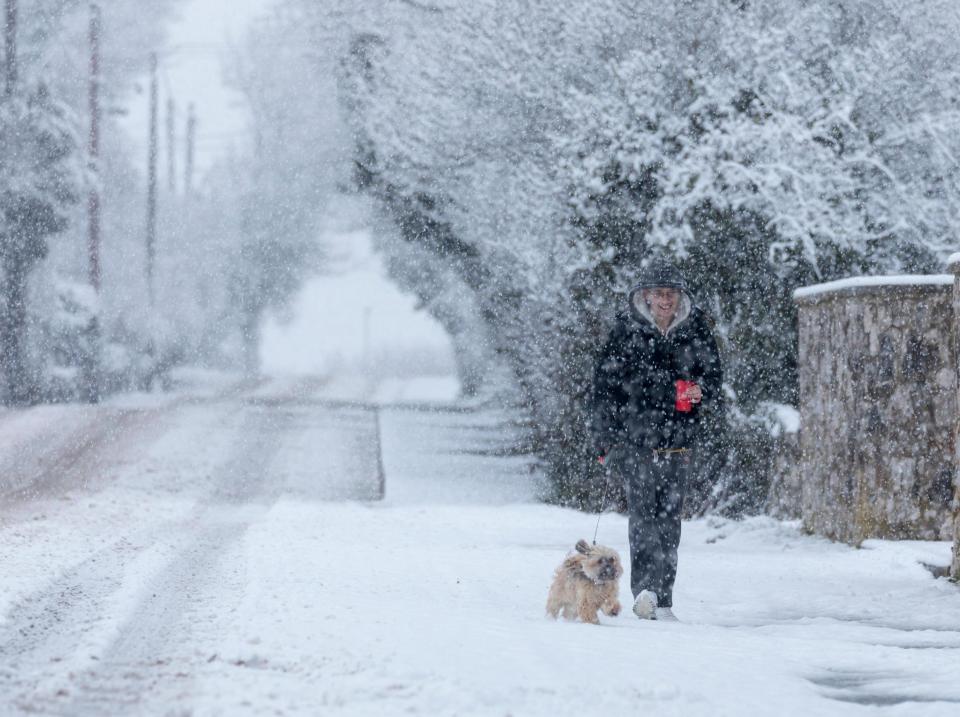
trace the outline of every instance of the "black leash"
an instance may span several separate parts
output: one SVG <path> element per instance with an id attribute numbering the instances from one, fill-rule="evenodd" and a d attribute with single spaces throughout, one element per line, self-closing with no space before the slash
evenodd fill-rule
<path id="1" fill-rule="evenodd" d="M 606 508 L 607 500 L 607 495 L 609 488 L 609 480 L 605 478 L 605 486 L 600 511 L 599 511 L 593 539 L 593 545 L 596 545 L 596 539 L 598 532 L 600 520 Z"/>

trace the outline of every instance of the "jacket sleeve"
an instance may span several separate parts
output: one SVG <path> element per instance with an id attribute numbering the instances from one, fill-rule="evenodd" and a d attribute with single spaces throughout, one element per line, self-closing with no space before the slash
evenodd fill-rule
<path id="1" fill-rule="evenodd" d="M 627 398 L 623 388 L 625 364 L 624 350 L 625 332 L 622 322 L 618 322 L 612 330 L 597 359 L 594 372 L 589 414 L 591 432 L 597 453 L 604 454 L 617 443 L 623 440 L 623 413 Z"/>
<path id="2" fill-rule="evenodd" d="M 723 383 L 723 371 L 718 343 L 708 320 L 704 319 L 700 340 L 700 353 L 702 365 L 702 386 L 704 408 L 711 413 L 719 415 L 724 412 Z"/>

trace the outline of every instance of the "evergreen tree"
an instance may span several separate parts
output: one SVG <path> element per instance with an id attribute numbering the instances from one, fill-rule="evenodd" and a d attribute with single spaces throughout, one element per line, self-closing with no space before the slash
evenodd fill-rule
<path id="1" fill-rule="evenodd" d="M 69 207 L 77 202 L 83 180 L 78 157 L 78 143 L 69 111 L 51 97 L 43 83 L 27 92 L 14 91 L 0 101 L 0 285 L 0 353 L 2 360 L 4 400 L 9 403 L 23 404 L 38 400 L 36 371 L 31 367 L 28 352 L 28 280 L 32 269 L 47 255 L 49 238 L 67 228 Z"/>

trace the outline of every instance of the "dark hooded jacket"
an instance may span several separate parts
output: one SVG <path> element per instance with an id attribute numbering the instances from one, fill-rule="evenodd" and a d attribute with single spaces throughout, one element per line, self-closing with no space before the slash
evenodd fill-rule
<path id="1" fill-rule="evenodd" d="M 591 425 L 598 452 L 602 455 L 618 444 L 646 449 L 663 448 L 689 448 L 693 446 L 704 411 L 722 411 L 722 371 L 718 348 L 708 315 L 694 305 L 681 275 L 671 265 L 655 264 L 629 293 L 628 310 L 619 314 L 596 363 L 593 387 Z M 641 294 L 642 289 L 668 285 L 681 291 L 680 307 L 674 320 L 665 335 L 657 327 Z M 676 411 L 676 379 L 695 381 L 703 392 L 702 403 L 693 405 L 691 412 Z"/>

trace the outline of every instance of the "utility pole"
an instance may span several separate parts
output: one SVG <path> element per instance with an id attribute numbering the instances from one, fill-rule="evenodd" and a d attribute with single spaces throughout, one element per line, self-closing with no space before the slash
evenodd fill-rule
<path id="1" fill-rule="evenodd" d="M 90 9 L 89 39 L 90 47 L 89 107 L 90 123 L 88 149 L 90 169 L 97 178 L 90 190 L 88 200 L 88 234 L 89 276 L 91 285 L 99 293 L 101 286 L 100 240 L 99 150 L 100 144 L 100 108 L 99 103 L 100 81 L 100 50 L 101 14 L 99 6 L 93 4 Z"/>
<path id="2" fill-rule="evenodd" d="M 166 120 L 167 142 L 168 176 L 168 189 L 171 194 L 175 194 L 176 190 L 176 129 L 175 125 L 176 119 L 176 110 L 175 101 L 171 95 L 167 102 L 167 116 Z"/>
<path id="3" fill-rule="evenodd" d="M 90 127 L 88 141 L 88 153 L 89 167 L 95 178 L 88 195 L 88 232 L 89 280 L 95 292 L 99 295 L 101 287 L 100 236 L 100 173 L 99 158 L 100 136 L 100 107 L 99 100 L 101 76 L 100 67 L 101 12 L 99 6 L 93 3 L 90 7 L 89 38 L 90 54 L 89 103 Z M 91 404 L 100 401 L 100 331 L 99 316 L 95 313 L 90 330 L 91 349 L 82 362 L 83 386 L 83 398 Z"/>
<path id="4" fill-rule="evenodd" d="M 151 76 L 148 163 L 146 250 L 146 268 L 149 300 L 151 309 L 154 305 L 155 297 L 154 276 L 156 232 L 157 198 L 158 123 L 158 99 L 157 56 L 155 52 L 150 55 L 150 70 Z"/>
<path id="5" fill-rule="evenodd" d="M 185 194 L 188 195 L 192 192 L 192 187 L 194 167 L 194 159 L 197 119 L 195 113 L 195 106 L 191 102 L 188 107 L 188 114 L 186 136 L 186 149 L 184 187 Z"/>
<path id="6" fill-rule="evenodd" d="M 16 44 L 17 34 L 17 0 L 5 0 L 5 22 L 4 27 L 5 49 L 5 97 L 12 97 L 17 81 L 18 70 L 17 65 L 17 48 Z"/>
<path id="7" fill-rule="evenodd" d="M 370 342 L 370 333 L 372 308 L 369 306 L 363 306 L 362 333 L 362 363 L 364 372 L 369 375 L 372 368 L 372 360 Z"/>

